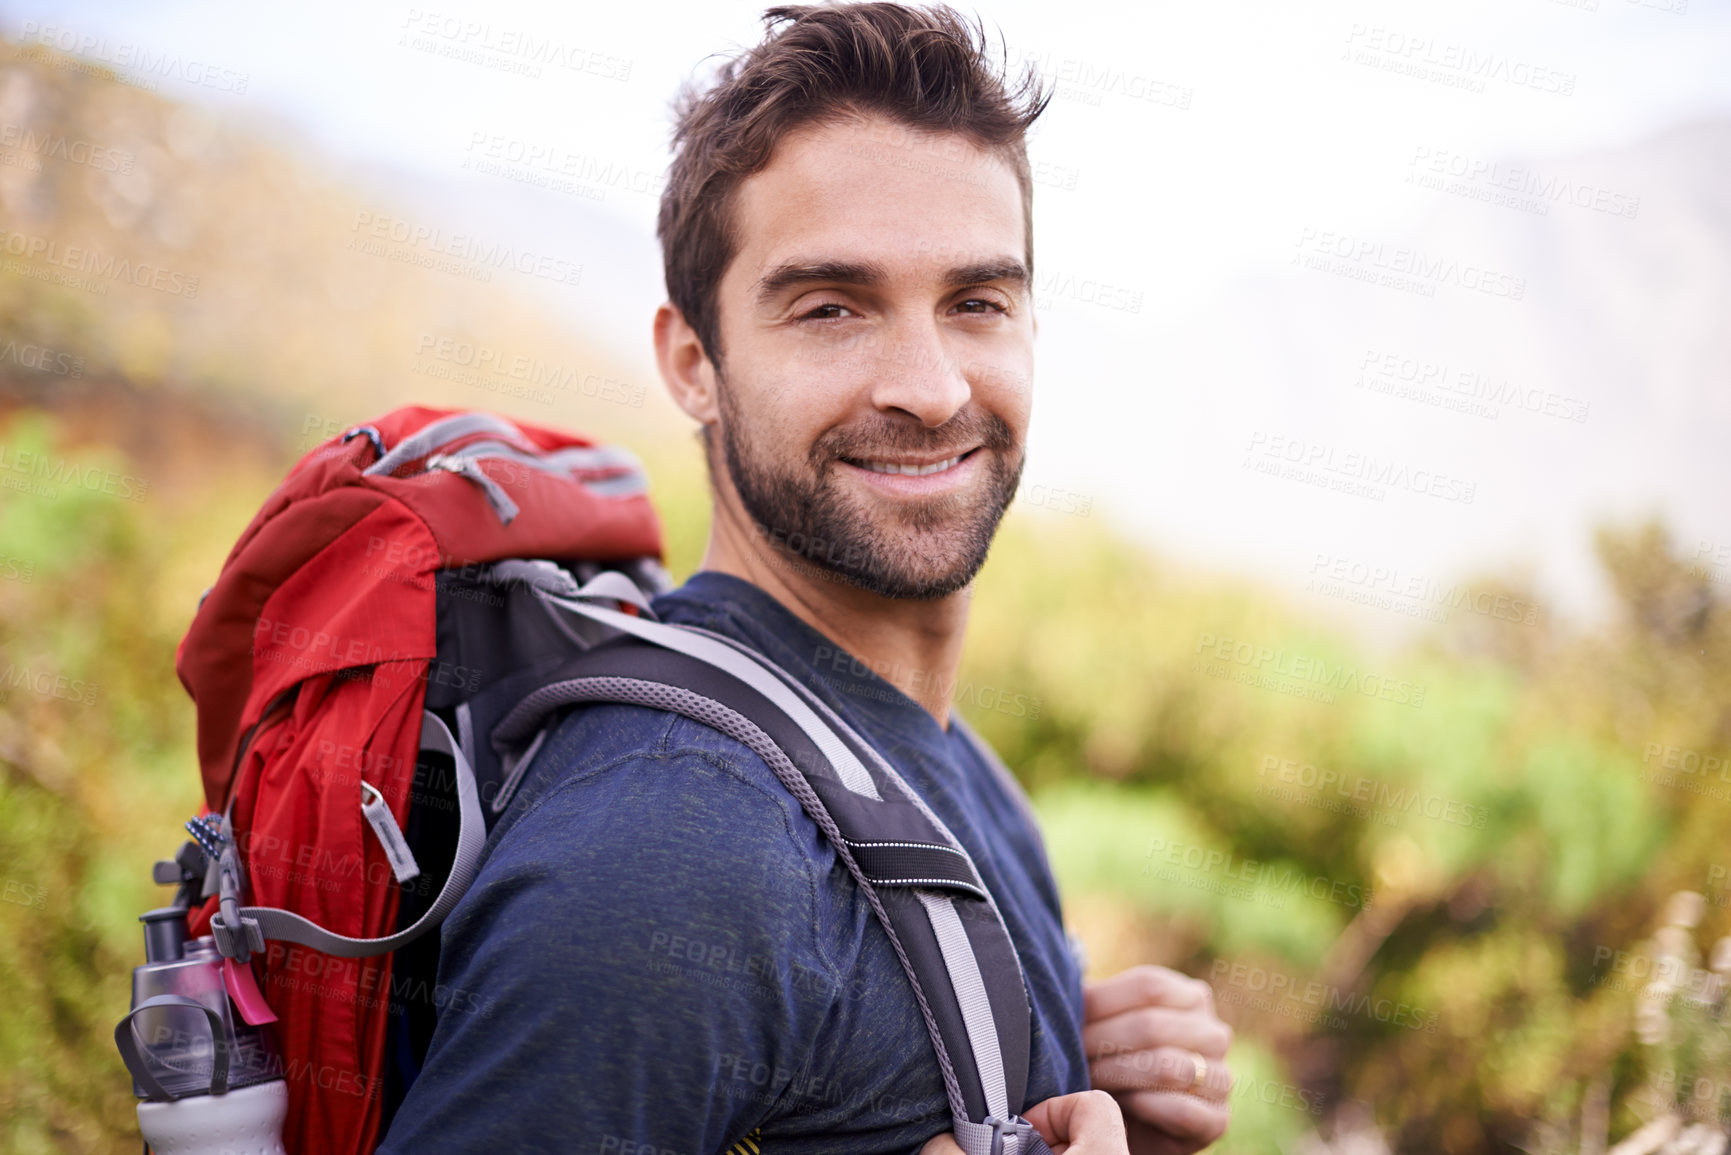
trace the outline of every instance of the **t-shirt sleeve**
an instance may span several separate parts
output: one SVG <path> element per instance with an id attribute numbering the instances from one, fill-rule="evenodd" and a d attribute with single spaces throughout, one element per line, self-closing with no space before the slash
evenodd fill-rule
<path id="1" fill-rule="evenodd" d="M 665 747 L 560 776 L 492 845 L 475 883 L 444 926 L 439 980 L 447 998 L 422 1069 L 398 1111 L 380 1152 L 589 1152 L 598 1155 L 701 1155 L 721 1151 L 754 1129 L 807 1060 L 841 984 L 818 942 L 815 872 L 792 796 L 778 797 L 744 746 Z"/>

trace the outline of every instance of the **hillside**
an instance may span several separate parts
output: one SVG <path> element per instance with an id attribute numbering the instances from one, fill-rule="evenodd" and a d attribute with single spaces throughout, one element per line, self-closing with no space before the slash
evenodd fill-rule
<path id="1" fill-rule="evenodd" d="M 237 408 L 300 445 L 321 439 L 371 411 L 413 398 L 429 403 L 484 407 L 608 434 L 651 427 L 665 407 L 656 389 L 594 346 L 547 302 L 596 273 L 581 253 L 524 238 L 489 235 L 354 188 L 301 153 L 289 131 L 172 102 L 46 49 L 0 42 L 0 332 L 0 404 L 135 406 L 165 392 Z"/>

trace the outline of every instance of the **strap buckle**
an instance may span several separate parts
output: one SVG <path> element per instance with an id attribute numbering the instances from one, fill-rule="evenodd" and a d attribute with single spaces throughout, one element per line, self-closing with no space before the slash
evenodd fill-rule
<path id="1" fill-rule="evenodd" d="M 983 1121 L 983 1125 L 992 1128 L 990 1155 L 1050 1155 L 1050 1151 L 1043 1139 L 1030 1122 L 1019 1116 L 1013 1114 L 1006 1120 L 989 1114 Z"/>
<path id="2" fill-rule="evenodd" d="M 240 963 L 249 962 L 252 952 L 263 952 L 266 944 L 259 921 L 254 917 L 238 916 L 239 931 L 233 929 L 225 922 L 223 914 L 219 912 L 211 916 L 210 929 L 219 954 Z"/>
<path id="3" fill-rule="evenodd" d="M 219 954 L 240 963 L 249 962 L 252 951 L 264 951 L 265 941 L 258 919 L 241 915 L 240 904 L 243 888 L 243 875 L 237 849 L 231 840 L 225 838 L 218 861 L 219 879 L 219 912 L 212 916 L 210 926 Z"/>

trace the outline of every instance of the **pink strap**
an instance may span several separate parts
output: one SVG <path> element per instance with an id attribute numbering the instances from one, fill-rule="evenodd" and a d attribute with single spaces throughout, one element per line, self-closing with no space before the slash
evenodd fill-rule
<path id="1" fill-rule="evenodd" d="M 223 962 L 223 973 L 225 988 L 246 1022 L 254 1026 L 277 1021 L 277 1017 L 271 1009 L 257 985 L 250 965 L 238 965 L 233 958 L 224 957 Z"/>

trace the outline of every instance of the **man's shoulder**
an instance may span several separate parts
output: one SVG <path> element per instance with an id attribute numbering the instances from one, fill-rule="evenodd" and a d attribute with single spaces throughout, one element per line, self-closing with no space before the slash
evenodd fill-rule
<path id="1" fill-rule="evenodd" d="M 556 721 L 487 845 L 475 880 L 441 928 L 438 982 L 478 1009 L 474 1015 L 441 1015 L 424 1068 L 392 1129 L 393 1150 L 565 1149 L 574 1133 L 638 1134 L 707 1127 L 706 1137 L 656 1144 L 682 1150 L 719 1150 L 719 1135 L 742 1133 L 763 1104 L 743 1098 L 719 1102 L 711 1095 L 720 1065 L 739 1055 L 756 1062 L 809 1053 L 843 988 L 816 846 L 794 801 L 747 748 L 682 717 L 644 707 L 586 705 Z M 535 1106 L 520 1116 L 498 1112 L 505 1101 Z M 671 1120 L 653 1114 L 665 1101 L 682 1107 Z"/>
<path id="2" fill-rule="evenodd" d="M 556 719 L 484 848 L 477 883 L 485 890 L 530 890 L 559 901 L 582 890 L 584 908 L 594 904 L 596 888 L 612 888 L 611 900 L 623 902 L 627 893 L 684 907 L 700 893 L 710 902 L 804 909 L 814 925 L 830 905 L 819 894 L 836 860 L 822 833 L 761 757 L 737 740 L 683 716 L 649 707 L 604 703 L 577 708 Z"/>
<path id="3" fill-rule="evenodd" d="M 453 913 L 451 935 L 556 933 L 567 940 L 614 940 L 622 926 L 642 924 L 644 943 L 660 943 L 657 933 L 709 925 L 712 939 L 744 934 L 802 952 L 829 971 L 826 926 L 831 903 L 820 897 L 833 857 L 820 832 L 760 758 L 739 742 L 681 716 L 649 708 L 609 704 L 585 707 L 557 720 L 508 808 L 487 840 L 474 886 Z"/>
<path id="4" fill-rule="evenodd" d="M 650 707 L 613 703 L 599 703 L 575 709 L 554 720 L 489 842 L 497 842 L 522 822 L 544 823 L 549 816 L 537 813 L 550 806 L 567 822 L 574 814 L 595 813 L 600 821 L 623 821 L 634 815 L 664 822 L 676 816 L 709 813 L 718 819 L 731 815 L 732 821 L 718 823 L 715 841 L 727 841 L 722 833 L 747 821 L 793 826 L 792 817 L 804 813 L 763 759 L 738 740 L 681 715 Z"/>
<path id="5" fill-rule="evenodd" d="M 643 762 L 681 765 L 692 772 L 708 766 L 754 784 L 776 783 L 774 772 L 748 746 L 716 729 L 669 710 L 605 701 L 563 712 L 549 722 L 549 731 L 531 761 L 507 813 L 507 818 L 534 809 L 548 794 L 610 773 L 622 765 Z"/>

